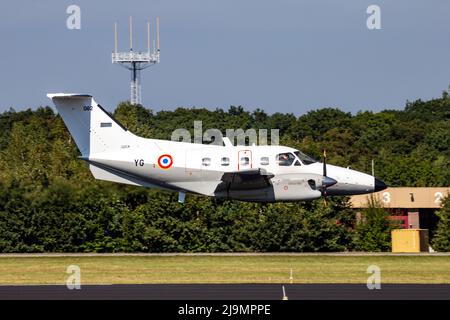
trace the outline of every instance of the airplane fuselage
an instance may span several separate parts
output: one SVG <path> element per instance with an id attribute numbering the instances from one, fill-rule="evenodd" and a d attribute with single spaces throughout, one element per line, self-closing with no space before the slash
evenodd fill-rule
<path id="1" fill-rule="evenodd" d="M 323 164 L 319 162 L 305 163 L 295 155 L 296 149 L 282 146 L 226 146 L 208 145 L 160 140 L 139 138 L 134 145 L 122 145 L 120 151 L 92 154 L 87 159 L 92 165 L 111 170 L 112 169 L 145 182 L 147 186 L 191 193 L 195 193 L 220 198 L 227 198 L 251 201 L 289 201 L 310 200 L 319 198 L 322 194 L 318 187 L 323 176 L 322 172 Z M 327 188 L 327 195 L 353 195 L 374 192 L 376 187 L 376 182 L 373 176 L 347 168 L 327 164 L 328 176 L 338 182 Z M 223 174 L 239 172 L 245 173 L 259 170 L 264 175 L 268 177 L 270 184 L 264 185 L 256 184 L 254 188 L 218 188 L 223 182 Z M 281 165 L 278 158 L 280 154 L 290 154 L 294 156 L 292 163 Z M 315 183 L 316 189 L 310 187 L 311 179 Z"/>
<path id="2" fill-rule="evenodd" d="M 325 195 L 349 195 L 369 193 L 387 188 L 384 183 L 370 175 L 347 168 L 323 164 L 292 148 L 281 146 L 235 146 L 226 138 L 223 145 L 209 145 L 142 138 L 131 133 L 101 107 L 90 95 L 70 94 L 48 94 L 52 99 L 81 152 L 81 158 L 89 163 L 89 168 L 96 179 L 147 187 L 166 189 L 180 192 L 184 200 L 184 193 L 192 193 L 221 198 L 263 202 L 313 200 Z"/>

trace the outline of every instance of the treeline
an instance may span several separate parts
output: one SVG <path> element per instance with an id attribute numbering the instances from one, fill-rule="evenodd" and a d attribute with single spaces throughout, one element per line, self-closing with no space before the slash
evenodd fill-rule
<path id="1" fill-rule="evenodd" d="M 364 223 L 357 225 L 354 212 L 350 209 L 346 198 L 334 198 L 325 204 L 322 200 L 300 203 L 255 204 L 233 201 L 221 201 L 199 196 L 188 196 L 185 204 L 178 204 L 176 194 L 94 180 L 84 162 L 77 159 L 79 153 L 60 117 L 49 107 L 41 107 L 35 110 L 16 112 L 12 110 L 0 113 L 0 252 L 168 252 L 301 251 L 389 250 L 389 226 L 384 225 L 377 210 L 373 221 L 380 222 L 378 228 L 365 228 Z M 239 106 L 211 111 L 201 108 L 154 112 L 144 107 L 121 103 L 114 112 L 115 117 L 133 132 L 141 136 L 168 139 L 175 128 L 185 128 L 193 132 L 194 120 L 202 120 L 204 130 L 209 128 L 226 129 L 280 129 L 280 144 L 294 147 L 320 159 L 321 151 L 325 146 L 331 163 L 371 173 L 371 159 L 375 159 L 375 175 L 391 186 L 450 186 L 450 98 L 445 91 L 441 98 L 425 101 L 408 102 L 403 110 L 388 110 L 376 113 L 360 112 L 355 115 L 332 108 L 317 109 L 299 117 L 292 114 L 275 113 L 270 115 L 261 110 L 250 112 Z M 437 238 L 449 239 L 444 227 L 443 235 Z M 374 241 L 374 229 L 377 235 Z"/>

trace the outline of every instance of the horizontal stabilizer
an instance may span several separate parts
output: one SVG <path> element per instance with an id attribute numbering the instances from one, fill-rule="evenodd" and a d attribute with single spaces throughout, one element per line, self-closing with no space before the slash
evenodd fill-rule
<path id="1" fill-rule="evenodd" d="M 148 183 L 130 175 L 127 175 L 120 172 L 111 170 L 107 168 L 101 168 L 93 164 L 89 164 L 89 168 L 91 172 L 96 179 L 114 182 L 132 185 L 139 186 L 143 186 L 153 188 L 159 188 L 158 186 Z"/>

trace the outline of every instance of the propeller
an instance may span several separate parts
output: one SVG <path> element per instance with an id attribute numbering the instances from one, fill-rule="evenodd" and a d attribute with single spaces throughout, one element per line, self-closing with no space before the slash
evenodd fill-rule
<path id="1" fill-rule="evenodd" d="M 324 148 L 323 153 L 323 176 L 321 190 L 323 198 L 324 196 L 325 205 L 326 203 L 327 192 L 326 191 L 327 187 L 330 187 L 337 183 L 337 181 L 327 176 L 327 165 L 326 161 L 327 157 L 326 155 L 326 151 Z"/>

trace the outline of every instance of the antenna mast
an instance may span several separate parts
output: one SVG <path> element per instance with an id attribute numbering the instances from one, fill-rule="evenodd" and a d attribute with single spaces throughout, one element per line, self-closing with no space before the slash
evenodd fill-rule
<path id="1" fill-rule="evenodd" d="M 154 47 L 152 52 L 150 46 L 150 20 L 147 24 L 147 52 L 143 52 L 133 51 L 132 17 L 130 15 L 129 22 L 130 51 L 126 52 L 118 52 L 117 22 L 114 25 L 114 37 L 115 41 L 114 50 L 112 54 L 112 63 L 117 63 L 122 66 L 131 71 L 131 85 L 130 83 L 131 95 L 130 100 L 131 104 L 141 104 L 141 90 L 140 71 L 148 67 L 160 62 L 159 35 L 159 17 L 156 18 L 156 38 L 157 40 L 156 51 Z"/>

